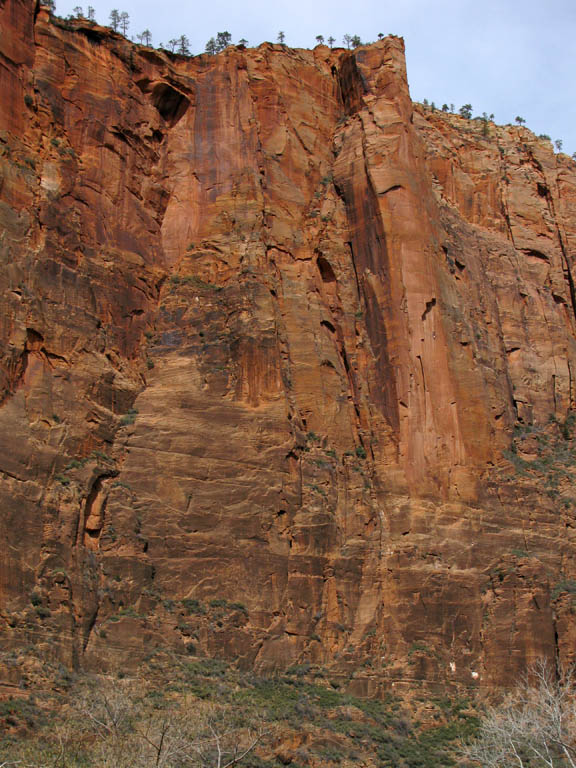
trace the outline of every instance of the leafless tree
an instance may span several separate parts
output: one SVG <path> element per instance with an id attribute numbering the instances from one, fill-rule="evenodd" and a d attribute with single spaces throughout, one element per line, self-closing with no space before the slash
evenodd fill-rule
<path id="1" fill-rule="evenodd" d="M 142 688 L 130 681 L 97 678 L 77 691 L 66 711 L 58 718 L 58 722 L 43 739 L 26 745 L 19 754 L 4 761 L 0 757 L 0 768 L 17 765 L 21 768 L 55 768 L 79 764 L 75 758 L 83 752 L 90 757 L 90 764 L 102 768 L 232 768 L 239 765 L 259 744 L 267 732 L 260 723 L 247 720 L 244 715 L 222 705 L 192 699 L 180 701 L 163 698 L 161 707 L 155 707 Z"/>
<path id="2" fill-rule="evenodd" d="M 572 673 L 566 674 L 560 681 L 545 662 L 539 662 L 530 672 L 525 681 L 498 706 L 489 708 L 482 720 L 478 737 L 472 742 L 462 746 L 462 755 L 469 761 L 485 768 L 507 768 L 512 765 L 521 768 L 576 768 L 576 683 Z"/>
<path id="3" fill-rule="evenodd" d="M 120 680 L 111 681 L 105 678 L 103 680 L 97 679 L 91 681 L 77 693 L 73 703 L 74 710 L 79 713 L 89 727 L 99 736 L 122 735 L 126 732 L 132 720 L 139 705 L 132 682 Z"/>

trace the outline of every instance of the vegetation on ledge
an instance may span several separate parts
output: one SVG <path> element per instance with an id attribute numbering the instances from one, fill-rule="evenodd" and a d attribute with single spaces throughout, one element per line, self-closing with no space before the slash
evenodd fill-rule
<path id="1" fill-rule="evenodd" d="M 319 677 L 311 678 L 307 668 L 295 667 L 282 676 L 264 677 L 238 669 L 215 659 L 183 659 L 161 652 L 149 660 L 136 677 L 115 678 L 102 676 L 60 679 L 60 692 L 43 698 L 31 695 L 2 702 L 0 725 L 5 730 L 0 746 L 0 761 L 35 766 L 88 767 L 218 765 L 218 741 L 229 762 L 222 759 L 220 766 L 238 764 L 254 768 L 281 766 L 340 766 L 367 765 L 412 768 L 444 768 L 455 763 L 453 752 L 459 739 L 473 735 L 479 722 L 465 700 L 429 699 L 425 702 L 425 723 L 418 713 L 418 701 L 408 704 L 389 694 L 384 700 L 364 699 L 340 691 L 338 683 Z"/>

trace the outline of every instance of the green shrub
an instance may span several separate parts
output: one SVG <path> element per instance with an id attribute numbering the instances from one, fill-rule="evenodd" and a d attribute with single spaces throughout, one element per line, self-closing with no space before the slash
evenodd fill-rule
<path id="1" fill-rule="evenodd" d="M 127 411 L 127 413 L 121 417 L 120 422 L 121 425 L 130 425 L 134 423 L 138 413 L 137 409 L 132 408 Z"/>
<path id="2" fill-rule="evenodd" d="M 84 467 L 86 461 L 84 460 L 72 459 L 64 469 L 64 471 L 68 471 L 74 469 L 78 469 Z"/>
<path id="3" fill-rule="evenodd" d="M 205 607 L 196 599 L 191 598 L 187 598 L 180 601 L 188 616 L 193 614 L 202 615 L 206 613 Z"/>
<path id="4" fill-rule="evenodd" d="M 564 579 L 559 582 L 555 585 L 551 591 L 551 596 L 552 600 L 556 600 L 562 593 L 576 594 L 576 580 L 568 579 Z"/>
<path id="5" fill-rule="evenodd" d="M 309 674 L 311 666 L 308 662 L 304 664 L 290 666 L 286 671 L 286 675 L 295 675 L 299 677 L 303 677 Z"/>
<path id="6" fill-rule="evenodd" d="M 528 551 L 514 548 L 510 550 L 512 554 L 519 558 L 525 558 L 530 557 L 530 553 Z"/>
<path id="7" fill-rule="evenodd" d="M 105 453 L 99 450 L 95 450 L 91 453 L 89 458 L 96 460 L 101 460 L 107 462 L 108 462 L 112 461 L 111 457 L 110 457 Z"/>

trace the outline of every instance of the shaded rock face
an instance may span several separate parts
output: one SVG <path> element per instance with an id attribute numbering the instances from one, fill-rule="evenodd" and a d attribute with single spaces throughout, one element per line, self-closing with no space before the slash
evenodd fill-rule
<path id="1" fill-rule="evenodd" d="M 188 60 L 134 45 L 109 30 L 82 22 L 62 23 L 23 0 L 0 4 L 0 206 L 1 382 L 0 435 L 0 624 L 5 648 L 34 643 L 64 662 L 90 668 L 124 668 L 156 648 L 229 658 L 264 671 L 307 663 L 325 666 L 362 694 L 417 680 L 473 686 L 511 685 L 525 665 L 540 657 L 573 662 L 574 506 L 570 495 L 575 364 L 573 259 L 576 247 L 576 174 L 573 162 L 523 128 L 499 128 L 424 110 L 409 100 L 402 40 L 393 37 L 356 51 L 294 50 L 268 44 Z"/>

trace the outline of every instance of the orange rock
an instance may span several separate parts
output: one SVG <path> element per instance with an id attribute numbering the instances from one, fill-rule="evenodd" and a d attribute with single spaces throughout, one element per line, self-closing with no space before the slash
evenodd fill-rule
<path id="1" fill-rule="evenodd" d="M 573 256 L 576 239 L 576 176 L 574 163 L 523 128 L 499 127 L 424 109 L 410 101 L 401 39 L 393 37 L 353 51 L 298 50 L 267 44 L 253 50 L 230 47 L 222 55 L 185 58 L 134 45 L 106 28 L 33 14 L 33 4 L 9 0 L 0 8 L 1 50 L 0 170 L 2 397 L 0 412 L 0 536 L 6 547 L 0 563 L 0 625 L 8 646 L 51 637 L 67 663 L 113 668 L 134 663 L 156 645 L 229 658 L 266 670 L 307 663 L 323 665 L 366 696 L 418 679 L 466 686 L 512 684 L 523 667 L 541 655 L 572 660 L 574 627 L 570 606 L 575 565 L 570 471 L 558 472 L 572 454 L 569 424 L 558 428 L 573 407 L 575 370 Z M 517 423 L 526 428 L 515 468 L 503 458 Z M 29 603 L 36 589 L 49 613 Z"/>

